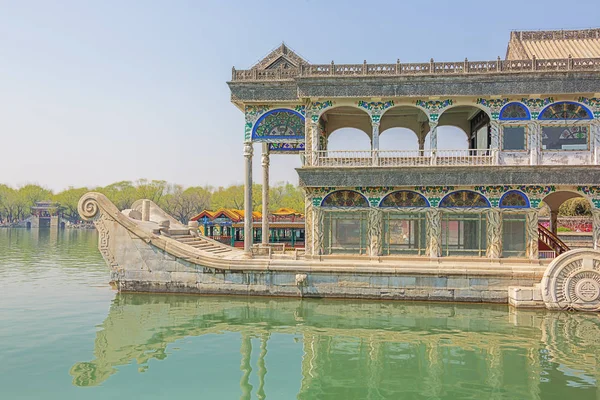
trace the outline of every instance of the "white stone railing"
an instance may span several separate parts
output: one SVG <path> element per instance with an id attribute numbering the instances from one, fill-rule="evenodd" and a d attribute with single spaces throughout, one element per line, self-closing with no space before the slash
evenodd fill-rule
<path id="1" fill-rule="evenodd" d="M 394 151 L 376 150 L 325 150 L 321 151 L 317 151 L 314 157 L 314 166 L 341 167 L 408 167 L 431 166 L 441 165 L 442 166 L 461 166 L 494 165 L 497 163 L 496 150 L 392 150 Z"/>
<path id="2" fill-rule="evenodd" d="M 523 60 L 498 60 L 480 61 L 471 61 L 467 60 L 451 62 L 436 62 L 432 59 L 428 62 L 420 63 L 370 64 L 365 62 L 361 64 L 318 64 L 302 65 L 296 68 L 265 70 L 232 70 L 232 81 L 266 81 L 289 80 L 299 77 L 359 76 L 392 76 L 415 75 L 440 75 L 506 73 L 528 73 L 540 71 L 600 71 L 600 58 L 527 59 Z"/>
<path id="3" fill-rule="evenodd" d="M 538 253 L 538 258 L 541 259 L 552 259 L 556 258 L 556 252 L 552 250 L 550 251 L 540 250 Z"/>

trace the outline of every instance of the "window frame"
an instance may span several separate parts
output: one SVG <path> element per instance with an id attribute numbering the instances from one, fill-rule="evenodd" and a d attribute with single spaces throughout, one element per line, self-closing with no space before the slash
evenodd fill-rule
<path id="1" fill-rule="evenodd" d="M 554 121 L 546 120 L 551 122 L 540 123 L 540 138 L 539 143 L 540 151 L 545 152 L 551 153 L 558 152 L 590 152 L 591 146 L 591 129 L 592 125 L 590 122 L 586 123 L 581 121 L 590 121 L 588 120 L 558 120 Z M 579 127 L 587 127 L 587 141 L 586 139 L 587 149 L 545 149 L 543 142 L 543 131 L 544 127 Z M 566 121 L 576 121 L 576 123 L 569 123 Z"/>
<path id="2" fill-rule="evenodd" d="M 528 124 L 523 123 L 522 120 L 517 120 L 517 123 L 509 123 L 501 124 L 502 129 L 501 130 L 501 135 L 500 139 L 501 147 L 501 151 L 507 153 L 521 153 L 529 151 L 529 140 L 530 136 Z M 513 149 L 505 149 L 504 146 L 505 128 L 517 128 L 524 127 L 524 149 L 519 150 Z"/>

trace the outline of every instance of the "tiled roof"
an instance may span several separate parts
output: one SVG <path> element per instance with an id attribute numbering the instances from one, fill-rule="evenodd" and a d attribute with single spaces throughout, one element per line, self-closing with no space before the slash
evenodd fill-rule
<path id="1" fill-rule="evenodd" d="M 574 58 L 600 58 L 600 29 L 588 29 L 584 30 L 558 31 L 534 31 L 512 32 L 507 51 L 507 60 L 528 59 L 536 58 L 539 59 L 558 59 L 571 57 Z"/>

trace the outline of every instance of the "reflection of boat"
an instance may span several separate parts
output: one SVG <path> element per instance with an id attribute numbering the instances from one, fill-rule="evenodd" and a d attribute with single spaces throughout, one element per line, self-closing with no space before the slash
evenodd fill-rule
<path id="1" fill-rule="evenodd" d="M 266 253 L 249 254 L 198 234 L 198 227 L 182 225 L 149 200 L 134 202 L 132 210 L 119 211 L 103 194 L 89 193 L 80 198 L 79 211 L 84 219 L 93 220 L 99 232 L 99 249 L 111 270 L 111 276 L 121 291 L 169 292 L 213 294 L 268 295 L 310 297 L 338 297 L 415 300 L 487 302 L 509 303 L 509 287 L 519 286 L 510 292 L 510 304 L 517 306 L 581 309 L 588 311 L 600 309 L 600 274 L 589 261 L 600 262 L 600 252 L 593 250 L 575 250 L 563 254 L 546 267 L 548 261 L 513 259 L 479 259 L 475 257 L 451 257 L 433 258 L 410 256 L 373 257 L 357 255 L 343 255 L 304 257 L 296 249 L 291 253 L 272 253 L 270 247 Z M 365 222 L 361 220 L 355 227 L 342 229 L 345 249 L 353 246 L 366 247 L 364 240 Z M 582 275 L 569 275 L 572 263 L 583 263 Z M 555 282 L 566 280 L 575 285 L 573 290 L 567 291 Z M 545 271 L 549 274 L 542 284 L 543 290 L 537 284 L 541 281 Z"/>
<path id="2" fill-rule="evenodd" d="M 288 365 L 301 367 L 301 383 L 298 399 L 319 398 L 327 393 L 335 393 L 342 398 L 369 398 L 365 390 L 380 390 L 384 393 L 426 394 L 433 398 L 453 391 L 457 397 L 481 393 L 481 381 L 485 382 L 486 390 L 503 393 L 511 398 L 537 398 L 545 390 L 539 376 L 545 375 L 557 382 L 575 382 L 582 387 L 595 385 L 599 375 L 596 357 L 600 350 L 597 340 L 600 330 L 599 321 L 590 316 L 516 310 L 508 311 L 504 306 L 475 306 L 442 304 L 321 301 L 286 299 L 188 297 L 168 295 L 118 294 L 96 337 L 94 360 L 75 364 L 70 371 L 77 386 L 92 386 L 101 384 L 122 367 L 136 361 L 141 371 L 152 367 L 150 360 L 169 362 L 173 344 L 185 338 L 225 333 L 235 334 L 220 336 L 230 347 L 233 340 L 240 353 L 238 360 L 231 361 L 237 366 L 241 364 L 241 392 L 249 394 L 251 375 L 256 373 L 260 388 L 265 391 L 265 383 L 276 371 L 267 374 L 271 357 L 283 357 Z M 274 335 L 299 339 L 285 348 L 269 346 Z M 202 342 L 186 340 L 176 346 L 201 346 Z M 211 363 L 217 360 L 202 358 L 198 363 Z M 515 370 L 527 376 L 515 376 Z M 250 367 L 256 361 L 257 369 Z"/>

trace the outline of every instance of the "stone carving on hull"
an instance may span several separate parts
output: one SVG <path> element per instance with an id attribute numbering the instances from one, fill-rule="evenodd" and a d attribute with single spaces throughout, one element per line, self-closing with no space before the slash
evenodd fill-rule
<path id="1" fill-rule="evenodd" d="M 543 299 L 547 308 L 557 310 L 600 311 L 600 251 L 588 249 L 577 249 L 565 253 L 556 258 L 548 267 L 543 277 L 541 286 Z"/>
<path id="2" fill-rule="evenodd" d="M 119 266 L 110 250 L 110 233 L 107 224 L 115 221 L 104 213 L 95 198 L 83 196 L 80 200 L 78 207 L 79 213 L 84 220 L 93 221 L 96 228 L 98 230 L 99 236 L 98 248 L 105 261 L 111 270 L 114 270 Z"/>

